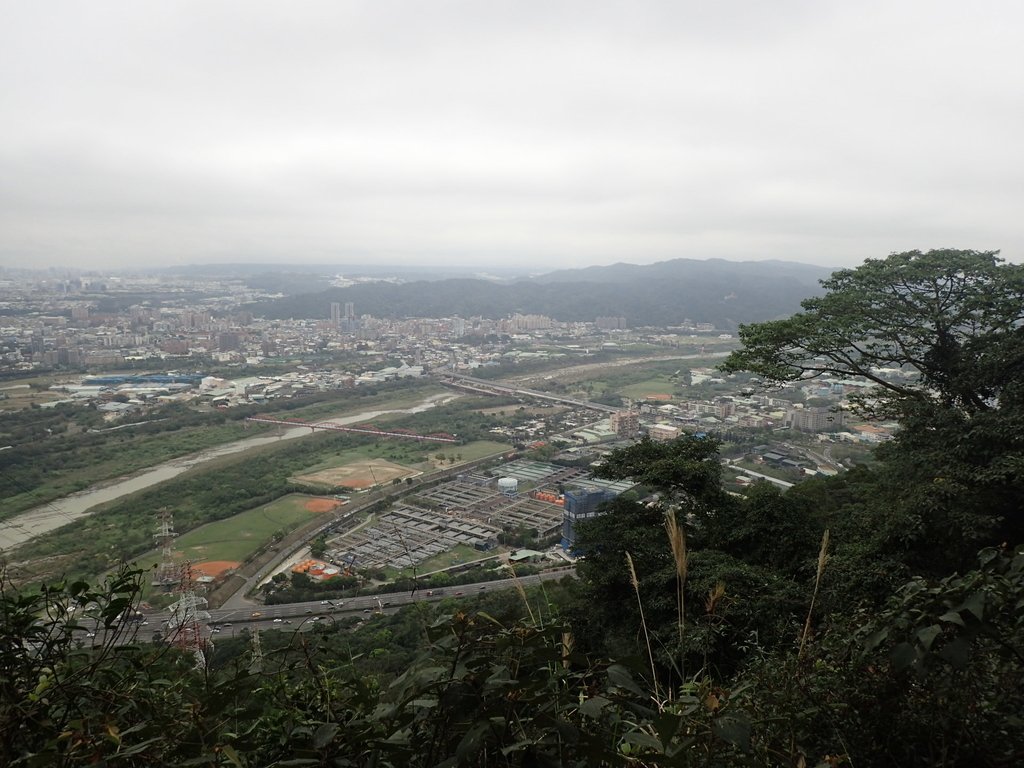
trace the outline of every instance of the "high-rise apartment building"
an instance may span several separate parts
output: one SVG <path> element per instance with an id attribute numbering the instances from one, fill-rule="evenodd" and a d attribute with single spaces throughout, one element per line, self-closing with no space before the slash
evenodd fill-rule
<path id="1" fill-rule="evenodd" d="M 808 432 L 826 432 L 839 430 L 843 424 L 843 411 L 824 407 L 809 407 L 790 411 L 788 418 L 793 429 Z"/>
<path id="2" fill-rule="evenodd" d="M 618 437 L 623 438 L 628 438 L 635 437 L 639 431 L 639 413 L 632 410 L 626 410 L 613 413 L 610 418 L 610 425 Z"/>

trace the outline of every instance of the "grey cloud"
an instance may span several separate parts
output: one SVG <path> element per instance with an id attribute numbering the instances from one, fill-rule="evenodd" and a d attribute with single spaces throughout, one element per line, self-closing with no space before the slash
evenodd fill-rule
<path id="1" fill-rule="evenodd" d="M 40 263 L 192 262 L 233 256 L 347 260 L 347 254 L 385 254 L 395 262 L 505 260 L 563 266 L 622 260 L 644 262 L 670 257 L 793 258 L 837 265 L 913 246 L 1001 247 L 1014 260 L 1022 254 L 1018 219 L 1024 180 L 1024 77 L 1014 38 L 1024 13 L 1016 4 L 782 2 L 389 2 L 215 2 L 135 3 L 8 3 L 0 46 L 0 265 L 18 263 L 28 253 Z"/>

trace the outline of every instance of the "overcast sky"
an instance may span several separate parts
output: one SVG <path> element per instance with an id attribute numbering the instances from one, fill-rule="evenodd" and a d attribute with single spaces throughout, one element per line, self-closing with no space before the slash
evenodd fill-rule
<path id="1" fill-rule="evenodd" d="M 730 1 L 389 0 L 294 2 L 0 0 L 0 266 L 120 266 L 252 261 L 566 267 L 675 258 L 785 259 L 840 267 L 900 250 L 942 247 L 1000 249 L 1011 262 L 1024 260 L 1024 64 L 1020 41 L 1024 3 L 932 0 L 914 2 Z"/>

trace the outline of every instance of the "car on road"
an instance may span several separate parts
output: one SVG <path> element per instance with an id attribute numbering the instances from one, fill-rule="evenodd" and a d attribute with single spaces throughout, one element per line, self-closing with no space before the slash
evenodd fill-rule
<path id="1" fill-rule="evenodd" d="M 273 623 L 283 623 L 283 619 L 279 618 L 274 618 L 273 621 Z"/>
<path id="2" fill-rule="evenodd" d="M 262 612 L 256 611 L 251 613 L 251 618 L 258 618 L 262 616 Z"/>

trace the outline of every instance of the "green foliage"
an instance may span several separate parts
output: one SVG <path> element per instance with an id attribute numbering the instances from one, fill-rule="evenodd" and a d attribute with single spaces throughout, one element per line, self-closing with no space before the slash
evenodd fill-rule
<path id="1" fill-rule="evenodd" d="M 901 253 L 838 272 L 823 283 L 826 295 L 802 302 L 805 311 L 785 320 L 743 326 L 740 333 L 744 346 L 723 363 L 724 370 L 751 370 L 773 384 L 826 374 L 864 377 L 878 386 L 860 402 L 870 410 L 898 417 L 902 425 L 895 440 L 877 450 L 878 468 L 861 501 L 871 519 L 863 537 L 875 541 L 879 555 L 895 557 L 912 568 L 934 574 L 967 565 L 980 546 L 1019 541 L 1024 535 L 1024 519 L 1018 502 L 1024 493 L 1024 292 L 1024 266 L 1003 263 L 994 252 L 945 250 Z M 881 373 L 882 368 L 899 369 L 899 375 Z"/>
<path id="2" fill-rule="evenodd" d="M 924 400 L 934 394 L 942 405 L 972 413 L 991 408 L 1003 389 L 1021 380 L 1021 321 L 1024 317 L 1024 266 L 1004 264 L 993 252 L 940 250 L 894 254 L 885 259 L 870 259 L 858 268 L 839 271 L 823 282 L 827 294 L 801 302 L 805 311 L 784 320 L 741 326 L 742 349 L 731 354 L 721 367 L 728 371 L 751 370 L 770 382 L 781 383 L 824 374 L 865 377 L 878 385 L 886 409 L 899 415 L 905 400 Z M 899 380 L 879 374 L 878 368 L 905 368 L 919 371 L 919 381 Z"/>
<path id="3" fill-rule="evenodd" d="M 1024 603 L 1024 553 L 981 552 L 981 566 L 977 570 L 936 580 L 912 579 L 896 591 L 882 609 L 835 618 L 822 632 L 803 663 L 779 651 L 748 665 L 743 675 L 752 685 L 740 701 L 755 720 L 768 726 L 758 734 L 769 748 L 812 756 L 845 754 L 850 765 L 998 766 L 1016 764 L 1024 750 L 1024 723 L 1019 716 L 1024 705 L 1021 684 L 1024 679 L 1024 621 L 1019 610 Z"/>
<path id="4" fill-rule="evenodd" d="M 14 593 L 5 576 L 0 578 L 0 762 L 6 766 L 144 765 L 171 764 L 201 756 L 218 765 L 215 720 L 206 716 L 223 706 L 201 676 L 191 671 L 193 659 L 166 648 L 134 644 L 130 625 L 118 618 L 136 605 L 142 573 L 122 569 L 101 589 L 93 589 L 83 582 L 51 584 L 34 593 Z M 84 629 L 75 620 L 86 613 L 105 629 L 98 645 L 83 646 Z"/>
<path id="5" fill-rule="evenodd" d="M 139 573 L 123 571 L 104 589 L 93 591 L 86 584 L 55 585 L 29 597 L 0 590 L 0 666 L 0 761 L 11 766 L 285 765 L 496 766 L 686 765 L 720 763 L 742 757 L 751 746 L 751 723 L 724 691 L 698 685 L 668 702 L 652 701 L 639 674 L 630 665 L 595 661 L 575 649 L 572 632 L 548 611 L 520 621 L 507 596 L 490 612 L 459 612 L 430 619 L 413 611 L 386 624 L 371 621 L 355 648 L 341 627 L 326 627 L 302 634 L 266 633 L 262 659 L 251 658 L 237 641 L 229 641 L 217 664 L 196 669 L 191 658 L 164 647 L 122 644 L 112 632 L 100 647 L 82 649 L 63 620 L 68 602 L 95 608 L 106 625 L 117 629 L 117 618 L 138 594 Z M 419 638 L 419 652 L 391 657 L 390 647 L 414 648 Z"/>
<path id="6" fill-rule="evenodd" d="M 671 442 L 655 442 L 647 438 L 628 448 L 617 451 L 594 472 L 595 476 L 611 479 L 630 479 L 668 495 L 669 500 L 700 509 L 702 505 L 706 507 L 725 501 L 726 496 L 721 488 L 721 467 L 718 461 L 719 442 L 713 438 L 685 436 Z"/>

